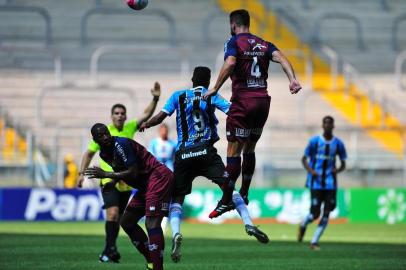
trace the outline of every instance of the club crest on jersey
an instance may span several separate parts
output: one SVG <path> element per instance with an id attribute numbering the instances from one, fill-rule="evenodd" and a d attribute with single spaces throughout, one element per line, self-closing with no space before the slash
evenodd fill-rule
<path id="1" fill-rule="evenodd" d="M 267 47 L 259 43 L 257 43 L 253 48 L 253 50 L 257 49 L 261 50 L 262 49 Z"/>
<path id="2" fill-rule="evenodd" d="M 249 44 L 254 44 L 255 43 L 255 39 L 249 39 L 247 40 Z"/>

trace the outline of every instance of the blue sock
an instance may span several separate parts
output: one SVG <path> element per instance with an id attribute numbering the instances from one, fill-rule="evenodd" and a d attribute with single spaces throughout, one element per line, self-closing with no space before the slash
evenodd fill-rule
<path id="1" fill-rule="evenodd" d="M 313 220 L 314 218 L 312 214 L 310 213 L 309 213 L 301 224 L 300 226 L 303 228 L 306 228 L 308 224 L 310 224 Z"/>

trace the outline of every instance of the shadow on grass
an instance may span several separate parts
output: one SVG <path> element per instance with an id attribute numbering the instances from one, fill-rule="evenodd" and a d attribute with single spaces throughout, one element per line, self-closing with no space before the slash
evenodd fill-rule
<path id="1" fill-rule="evenodd" d="M 313 251 L 309 249 L 308 243 L 300 243 L 281 241 L 275 241 L 266 245 L 258 243 L 253 237 L 246 240 L 224 240 L 190 238 L 186 237 L 183 242 L 182 261 L 177 264 L 171 263 L 169 255 L 171 243 L 170 239 L 166 239 L 165 262 L 165 269 L 190 269 L 194 270 L 207 269 L 260 269 L 343 269 L 406 269 L 406 245 L 402 244 L 356 243 L 347 243 L 321 242 L 322 249 L 318 251 Z M 100 236 L 13 234 L 0 234 L 0 269 L 91 269 L 145 269 L 144 260 L 133 247 L 126 237 L 118 237 L 118 247 L 123 259 L 120 264 L 100 264 L 97 257 L 103 248 L 104 238 Z"/>

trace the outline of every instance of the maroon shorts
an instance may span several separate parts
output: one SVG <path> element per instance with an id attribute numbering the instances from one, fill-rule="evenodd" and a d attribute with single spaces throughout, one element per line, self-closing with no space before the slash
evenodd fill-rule
<path id="1" fill-rule="evenodd" d="M 171 197 L 173 182 L 173 174 L 168 168 L 164 166 L 160 166 L 154 170 L 149 179 L 146 188 L 138 190 L 136 194 L 131 198 L 127 206 L 126 211 L 135 211 L 139 213 L 140 211 L 144 211 L 145 216 L 150 217 L 161 216 L 165 216 L 168 214 Z"/>
<path id="2" fill-rule="evenodd" d="M 231 143 L 236 141 L 241 142 L 252 141 L 257 142 L 261 136 L 263 128 L 268 117 L 270 106 L 271 97 L 267 96 L 268 97 L 255 97 L 235 99 L 232 102 L 228 114 L 226 123 L 227 139 Z"/>

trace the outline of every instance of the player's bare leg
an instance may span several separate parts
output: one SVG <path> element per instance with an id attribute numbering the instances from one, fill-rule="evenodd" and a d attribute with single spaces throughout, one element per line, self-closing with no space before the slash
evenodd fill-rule
<path id="1" fill-rule="evenodd" d="M 121 221 L 121 225 L 125 232 L 126 232 L 135 248 L 143 255 L 147 263 L 152 270 L 152 261 L 150 257 L 148 237 L 142 228 L 138 225 L 138 221 L 145 215 L 143 210 L 138 211 L 125 211 L 122 217 Z"/>
<path id="2" fill-rule="evenodd" d="M 223 193 L 222 197 L 215 209 L 210 213 L 209 217 L 214 218 L 219 216 L 228 211 L 232 210 L 234 207 L 232 200 L 232 194 L 234 190 L 235 184 L 241 172 L 241 153 L 244 147 L 244 143 L 236 141 L 234 142 L 228 142 L 227 155 L 227 165 L 225 171 L 226 177 L 226 181 L 222 187 Z"/>
<path id="3" fill-rule="evenodd" d="M 120 217 L 119 212 L 119 207 L 115 206 L 106 209 L 106 219 L 105 226 L 106 242 L 105 249 L 99 257 L 100 262 L 114 262 L 118 263 L 121 257 L 121 256 L 117 250 L 116 244 L 116 240 L 118 236 L 119 230 L 119 221 Z"/>

